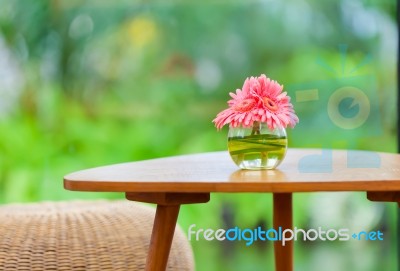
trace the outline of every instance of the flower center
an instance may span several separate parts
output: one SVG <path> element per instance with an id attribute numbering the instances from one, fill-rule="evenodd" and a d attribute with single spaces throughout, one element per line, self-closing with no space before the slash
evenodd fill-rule
<path id="1" fill-rule="evenodd" d="M 264 97 L 263 100 L 263 102 L 266 108 L 272 112 L 276 112 L 278 109 L 278 105 L 271 99 L 267 97 Z"/>
<path id="2" fill-rule="evenodd" d="M 255 104 L 255 100 L 253 99 L 245 99 L 243 100 L 238 102 L 234 105 L 233 109 L 237 111 L 244 112 L 251 110 L 254 106 Z"/>

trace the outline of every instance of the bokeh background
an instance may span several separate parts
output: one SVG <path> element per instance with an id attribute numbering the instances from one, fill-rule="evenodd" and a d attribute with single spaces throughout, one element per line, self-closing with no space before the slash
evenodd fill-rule
<path id="1" fill-rule="evenodd" d="M 37 201 L 106 198 L 123 198 L 122 194 L 70 192 L 63 189 L 62 176 L 70 172 L 95 166 L 174 155 L 211 151 L 226 150 L 226 128 L 218 133 L 210 121 L 225 107 L 229 92 L 241 87 L 246 77 L 264 73 L 286 86 L 301 123 L 289 132 L 289 147 L 343 148 L 396 152 L 396 82 L 397 30 L 394 0 L 265 0 L 253 1 L 235 0 L 183 1 L 179 0 L 149 1 L 127 0 L 115 1 L 22 1 L 0 0 L 0 204 Z M 295 247 L 296 270 L 321 271 L 367 271 L 394 270 L 396 266 L 395 206 L 369 202 L 363 193 L 309 194 L 305 193 L 294 196 L 295 227 L 348 228 L 352 230 L 382 230 L 385 241 L 313 242 L 296 242 Z M 191 223 L 204 228 L 253 227 L 272 227 L 271 196 L 262 194 L 213 195 L 210 204 L 183 206 L 179 221 L 185 232 Z M 192 241 L 198 270 L 266 270 L 273 267 L 272 243 L 257 243 L 247 248 L 243 243 Z M 343 87 L 361 89 L 370 101 L 370 117 L 360 126 L 344 129 L 327 114 L 331 95 Z M 354 118 L 365 104 L 356 103 L 350 94 L 342 98 L 336 109 L 345 118 Z"/>

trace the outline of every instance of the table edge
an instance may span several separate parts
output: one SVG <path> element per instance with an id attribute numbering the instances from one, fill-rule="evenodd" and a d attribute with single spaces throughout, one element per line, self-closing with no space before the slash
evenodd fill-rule
<path id="1" fill-rule="evenodd" d="M 70 181 L 64 178 L 64 188 L 71 191 L 104 192 L 162 192 L 185 193 L 207 193 L 211 192 L 218 193 L 275 193 L 298 192 L 328 192 L 373 191 L 400 191 L 400 182 L 395 180 L 375 181 L 344 181 L 340 182 L 340 188 L 337 181 L 318 183 L 318 187 L 313 186 L 313 182 L 298 182 L 278 183 L 268 182 L 270 183 L 252 182 L 247 183 L 219 182 L 212 183 L 196 182 L 185 183 L 179 182 L 136 182 L 128 183 L 107 181 L 98 182 L 76 181 Z M 129 188 L 126 187 L 129 184 Z"/>

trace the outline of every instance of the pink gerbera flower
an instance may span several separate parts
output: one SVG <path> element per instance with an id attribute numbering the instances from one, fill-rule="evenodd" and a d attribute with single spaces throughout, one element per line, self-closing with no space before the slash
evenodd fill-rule
<path id="1" fill-rule="evenodd" d="M 294 111 L 293 106 L 290 102 L 290 98 L 286 92 L 282 92 L 283 86 L 268 78 L 263 74 L 259 77 L 250 77 L 245 80 L 242 90 L 238 89 L 236 93 L 230 93 L 232 99 L 228 101 L 229 107 L 218 114 L 216 118 L 213 121 L 217 129 L 221 129 L 224 125 L 229 123 L 230 127 L 236 127 L 240 126 L 247 127 L 251 127 L 256 122 L 265 122 L 271 130 L 280 127 L 286 128 L 287 126 L 294 127 L 299 120 Z"/>

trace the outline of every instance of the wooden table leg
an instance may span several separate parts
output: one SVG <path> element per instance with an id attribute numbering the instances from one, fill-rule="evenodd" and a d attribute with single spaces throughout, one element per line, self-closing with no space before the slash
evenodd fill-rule
<path id="1" fill-rule="evenodd" d="M 286 229 L 293 229 L 292 214 L 292 193 L 273 193 L 273 225 L 274 229 L 278 231 L 279 227 L 281 227 L 283 232 Z M 276 271 L 293 271 L 293 241 L 291 240 L 284 243 L 286 244 L 283 246 L 281 241 L 274 241 L 274 247 L 275 263 Z"/>
<path id="2" fill-rule="evenodd" d="M 180 205 L 157 205 L 157 207 L 152 234 L 149 251 L 147 258 L 146 267 L 145 271 L 162 271 L 166 270 L 167 263 L 175 229 L 177 219 L 180 207 Z"/>
<path id="3" fill-rule="evenodd" d="M 398 203 L 398 207 L 400 207 L 400 191 L 367 191 L 367 196 L 368 200 L 372 201 L 381 202 L 396 202 Z"/>
<path id="4" fill-rule="evenodd" d="M 157 204 L 157 208 L 152 233 L 149 250 L 146 263 L 146 271 L 165 271 L 166 269 L 169 255 L 173 238 L 180 207 L 181 204 L 204 203 L 208 202 L 210 199 L 210 193 L 177 193 L 155 192 L 127 192 L 125 197 L 129 200 L 152 203 Z"/>

